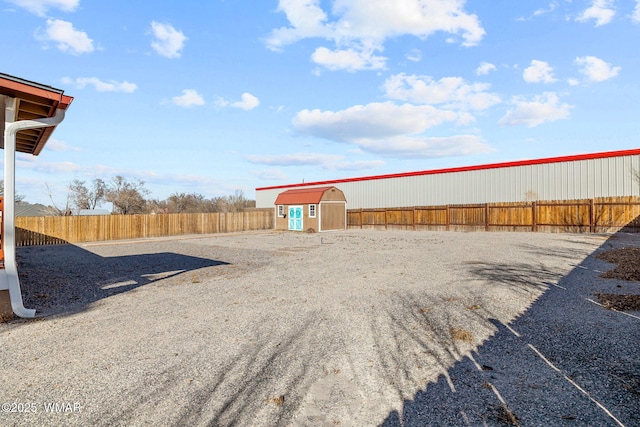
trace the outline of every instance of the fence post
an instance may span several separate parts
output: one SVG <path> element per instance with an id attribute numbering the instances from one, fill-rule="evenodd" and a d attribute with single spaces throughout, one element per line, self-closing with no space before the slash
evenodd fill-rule
<path id="1" fill-rule="evenodd" d="M 589 212 L 590 210 L 590 231 L 591 233 L 595 233 L 596 224 L 595 223 L 595 205 L 593 197 L 590 201 Z"/>
<path id="2" fill-rule="evenodd" d="M 363 208 L 361 208 L 360 211 L 360 228 L 363 229 Z"/>
<path id="3" fill-rule="evenodd" d="M 533 201 L 532 204 L 532 232 L 537 232 L 537 221 L 536 210 L 537 212 L 536 205 L 537 207 L 536 201 Z"/>
<path id="4" fill-rule="evenodd" d="M 412 216 L 412 221 L 413 231 L 417 230 L 416 229 L 416 220 L 415 222 L 416 216 L 416 209 L 417 208 L 413 207 Z"/>
<path id="5" fill-rule="evenodd" d="M 489 204 L 487 203 L 485 203 L 485 231 L 489 231 Z"/>
<path id="6" fill-rule="evenodd" d="M 450 207 L 448 203 L 446 206 L 446 231 L 450 231 Z"/>

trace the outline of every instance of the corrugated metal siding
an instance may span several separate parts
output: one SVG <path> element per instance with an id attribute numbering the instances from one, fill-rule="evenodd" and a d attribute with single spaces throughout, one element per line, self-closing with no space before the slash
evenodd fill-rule
<path id="1" fill-rule="evenodd" d="M 567 200 L 640 195 L 640 185 L 635 175 L 640 169 L 640 155 L 631 155 L 564 162 L 442 173 L 335 183 L 336 187 L 344 192 L 349 209 L 419 206 L 527 201 L 532 200 Z M 278 194 L 287 188 L 256 190 L 256 207 L 261 208 L 272 207 Z"/>

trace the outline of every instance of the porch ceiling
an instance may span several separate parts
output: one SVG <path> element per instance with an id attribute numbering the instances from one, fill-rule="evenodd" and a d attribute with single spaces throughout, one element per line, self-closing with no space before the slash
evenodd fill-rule
<path id="1" fill-rule="evenodd" d="M 6 109 L 5 113 L 7 122 L 38 119 L 53 117 L 57 109 L 67 110 L 74 98 L 63 94 L 62 90 L 5 74 L 0 73 L 0 94 L 5 96 Z M 55 128 L 54 126 L 35 129 L 19 131 L 16 137 L 16 151 L 36 155 L 41 152 Z M 3 144 L 0 139 L 0 148 L 4 148 Z"/>

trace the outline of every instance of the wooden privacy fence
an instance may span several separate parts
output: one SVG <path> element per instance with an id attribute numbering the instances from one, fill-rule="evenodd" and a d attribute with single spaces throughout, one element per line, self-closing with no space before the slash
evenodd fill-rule
<path id="1" fill-rule="evenodd" d="M 567 232 L 613 232 L 624 228 L 630 231 L 640 231 L 640 197 L 617 197 L 568 201 L 544 201 L 513 203 L 495 203 L 464 205 L 452 205 L 400 208 L 370 209 L 352 209 L 347 212 L 349 228 L 365 228 L 431 230 L 516 231 Z"/>
<path id="2" fill-rule="evenodd" d="M 260 209 L 254 211 L 231 213 L 213 213 L 133 215 L 75 216 L 53 217 L 16 217 L 16 246 L 26 246 L 59 244 L 169 236 L 192 234 L 203 234 L 272 229 L 274 222 L 274 209 Z"/>
<path id="3" fill-rule="evenodd" d="M 619 197 L 568 201 L 544 201 L 513 203 L 499 203 L 376 209 L 352 209 L 347 211 L 348 228 L 366 228 L 430 230 L 577 232 L 614 232 L 619 230 L 640 231 L 640 197 Z M 16 246 L 44 245 L 198 234 L 205 234 L 274 229 L 274 209 L 258 209 L 253 211 L 233 213 L 81 216 L 55 217 L 16 217 Z"/>

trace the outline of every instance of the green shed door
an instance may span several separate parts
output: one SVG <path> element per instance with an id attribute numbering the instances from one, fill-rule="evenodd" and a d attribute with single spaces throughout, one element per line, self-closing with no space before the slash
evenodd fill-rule
<path id="1" fill-rule="evenodd" d="M 288 208 L 289 230 L 299 231 L 303 230 L 303 206 L 289 206 Z"/>

